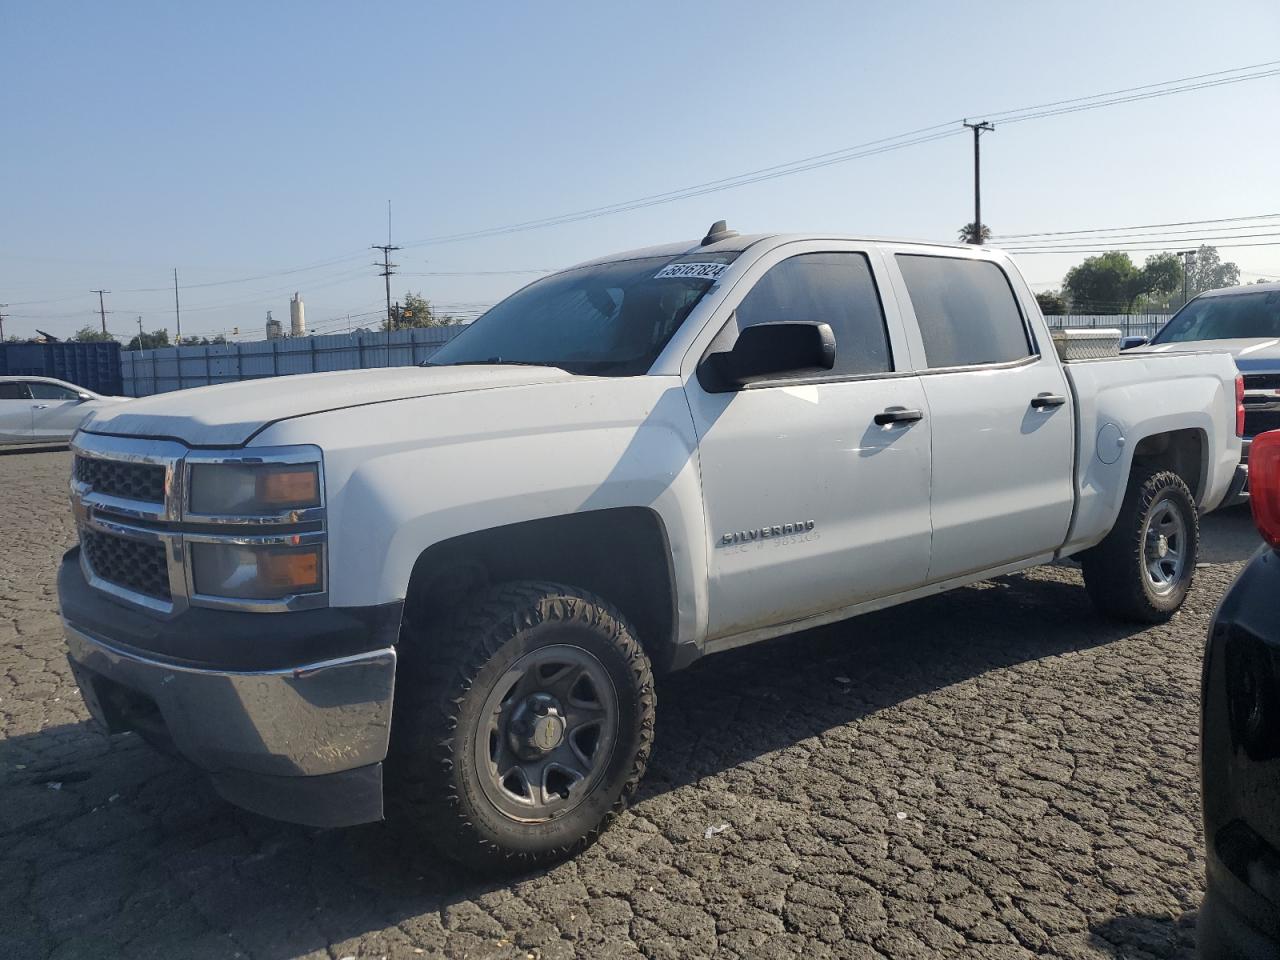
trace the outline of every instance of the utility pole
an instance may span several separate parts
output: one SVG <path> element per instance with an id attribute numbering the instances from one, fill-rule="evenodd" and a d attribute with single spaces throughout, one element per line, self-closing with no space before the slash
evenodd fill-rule
<path id="1" fill-rule="evenodd" d="M 394 321 L 390 296 L 390 278 L 394 273 L 394 269 L 399 265 L 390 262 L 389 256 L 392 251 L 401 249 L 390 244 L 384 245 L 373 245 L 372 249 L 383 251 L 384 261 L 380 264 L 376 262 L 372 265 L 382 267 L 381 275 L 385 280 L 385 291 L 388 329 L 394 329 Z"/>
<path id="2" fill-rule="evenodd" d="M 388 330 L 393 330 L 395 326 L 390 297 L 390 278 L 398 264 L 390 263 L 390 252 L 402 249 L 397 246 L 392 245 L 391 216 L 391 202 L 388 201 L 387 217 L 388 221 L 388 230 L 387 243 L 383 245 L 372 245 L 372 249 L 383 251 L 383 264 L 374 263 L 373 265 L 383 267 L 380 275 L 384 277 L 385 285 L 387 320 Z"/>
<path id="3" fill-rule="evenodd" d="M 3 325 L 5 317 L 3 313 L 3 309 L 8 307 L 8 304 L 0 304 L 0 343 L 4 343 L 4 329 Z"/>
<path id="4" fill-rule="evenodd" d="M 1183 258 L 1183 307 L 1188 301 L 1188 277 L 1190 264 L 1196 256 L 1197 250 L 1183 250 L 1176 253 Z"/>
<path id="5" fill-rule="evenodd" d="M 974 150 L 974 232 L 970 239 L 971 243 L 979 245 L 983 244 L 982 231 L 980 184 L 980 137 L 983 132 L 992 132 L 996 128 L 990 122 L 984 121 L 977 123 L 970 123 L 964 120 L 963 125 L 973 130 Z"/>
<path id="6" fill-rule="evenodd" d="M 173 270 L 174 278 L 175 313 L 176 327 L 176 337 L 177 345 L 181 346 L 181 335 L 180 312 L 179 298 L 178 277 L 178 272 L 175 266 Z"/>
<path id="7" fill-rule="evenodd" d="M 90 291 L 98 294 L 100 303 L 100 313 L 102 330 L 103 334 L 107 333 L 105 318 L 105 310 L 103 298 L 104 294 L 108 293 L 111 291 L 99 289 Z"/>

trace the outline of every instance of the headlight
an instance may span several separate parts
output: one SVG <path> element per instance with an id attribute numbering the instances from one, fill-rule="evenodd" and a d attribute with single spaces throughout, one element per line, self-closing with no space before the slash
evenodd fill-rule
<path id="1" fill-rule="evenodd" d="M 203 595 L 226 598 L 257 600 L 279 599 L 293 595 L 320 592 L 323 588 L 323 557 L 321 544 L 251 545 L 220 542 L 193 542 L 189 544 L 195 593 Z"/>
<path id="2" fill-rule="evenodd" d="M 278 464 L 209 463 L 192 465 L 190 475 L 190 512 L 194 514 L 224 516 L 263 516 L 321 505 L 318 465 L 314 463 Z"/>

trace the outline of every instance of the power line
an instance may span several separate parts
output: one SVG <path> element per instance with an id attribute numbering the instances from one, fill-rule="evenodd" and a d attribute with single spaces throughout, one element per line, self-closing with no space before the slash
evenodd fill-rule
<path id="1" fill-rule="evenodd" d="M 737 175 L 604 206 L 479 230 L 431 237 L 405 244 L 409 247 L 475 239 L 583 221 L 690 198 L 875 155 L 958 135 L 961 131 L 947 128 L 954 126 L 952 121 L 784 163 Z M 1070 113 L 1280 75 L 1280 60 L 1096 94 L 981 115 L 1011 123 Z"/>
<path id="2" fill-rule="evenodd" d="M 1065 236 L 1138 230 L 1220 223 L 1227 223 L 1266 219 L 1280 218 L 1280 212 L 1256 215 L 1163 223 L 1133 225 L 1129 226 L 1096 228 L 1062 231 L 1047 231 L 1035 233 L 1009 234 L 993 235 L 992 239 L 1006 240 L 1054 236 Z"/>
<path id="3" fill-rule="evenodd" d="M 1273 230 L 1259 233 L 1243 233 L 1222 237 L 1207 236 L 1175 237 L 1168 242 L 1176 245 L 1185 243 L 1202 241 L 1215 243 L 1221 240 L 1236 240 L 1280 237 L 1280 232 Z M 1006 250 L 1018 249 L 1022 247 L 1040 247 L 1046 249 L 1055 249 L 1070 250 L 1078 247 L 1064 241 L 1060 246 L 1038 242 L 1028 242 L 1020 245 L 1006 246 Z M 1118 243 L 1123 246 L 1127 243 L 1140 244 L 1158 244 L 1166 242 L 1154 234 L 1152 239 L 1143 239 L 1137 238 L 1130 241 L 1121 238 Z M 1108 238 L 1102 237 L 1080 238 L 1082 243 L 1093 241 L 1105 242 Z"/>
<path id="4" fill-rule="evenodd" d="M 1055 254 L 1123 252 L 1157 252 L 1169 250 L 1178 244 L 1155 244 L 1140 246 L 1114 245 L 1101 247 L 1049 247 L 1003 248 L 1008 253 L 1016 255 L 1041 254 Z M 1212 245 L 1217 249 L 1280 246 L 1280 240 L 1240 243 L 1216 243 Z"/>
<path id="5" fill-rule="evenodd" d="M 304 266 L 269 272 L 246 277 L 187 284 L 187 290 L 238 284 L 311 271 L 357 259 L 364 254 L 356 253 L 328 259 Z M 169 287 L 151 287 L 122 289 L 121 293 L 148 293 L 167 292 Z"/>
<path id="6" fill-rule="evenodd" d="M 1280 60 L 1275 60 L 1163 81 L 1132 87 L 1118 89 L 1101 93 L 1041 104 L 1034 107 L 1013 109 L 1002 111 L 980 111 L 981 116 L 1000 118 L 1030 110 L 1038 110 L 1080 103 L 1093 100 L 1167 87 L 1176 84 L 1187 83 L 1235 74 L 1272 68 L 1280 66 Z"/>

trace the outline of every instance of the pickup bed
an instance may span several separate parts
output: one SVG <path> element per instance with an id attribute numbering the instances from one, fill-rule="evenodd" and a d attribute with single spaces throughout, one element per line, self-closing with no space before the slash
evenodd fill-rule
<path id="1" fill-rule="evenodd" d="M 90 710 L 112 730 L 133 729 L 172 746 L 206 771 L 228 800 L 272 816 L 326 827 L 381 819 L 389 808 L 448 853 L 473 864 L 543 863 L 579 850 L 621 809 L 644 773 L 655 729 L 654 673 L 683 667 L 705 655 L 1069 556 L 1080 558 L 1089 594 L 1106 614 L 1152 623 L 1174 614 L 1195 572 L 1199 514 L 1221 503 L 1240 458 L 1237 369 L 1225 353 L 1145 354 L 1063 363 L 1024 280 L 1006 256 L 988 249 L 814 235 L 740 236 L 718 224 L 703 240 L 609 256 L 538 280 L 496 306 L 421 367 L 317 374 L 189 390 L 95 412 L 76 435 L 72 498 L 81 544 L 64 559 L 58 582 L 71 662 Z"/>

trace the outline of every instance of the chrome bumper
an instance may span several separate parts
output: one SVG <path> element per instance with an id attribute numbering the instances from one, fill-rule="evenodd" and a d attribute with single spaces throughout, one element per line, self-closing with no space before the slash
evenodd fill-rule
<path id="1" fill-rule="evenodd" d="M 160 734 L 188 759 L 213 775 L 215 785 L 229 800 L 270 816 L 321 826 L 363 822 L 381 818 L 381 764 L 388 752 L 396 657 L 392 648 L 287 669 L 235 672 L 180 666 L 121 649 L 64 622 L 71 666 L 91 714 L 111 732 L 133 729 Z M 318 812 L 308 811 L 298 798 L 310 785 L 323 794 Z"/>

